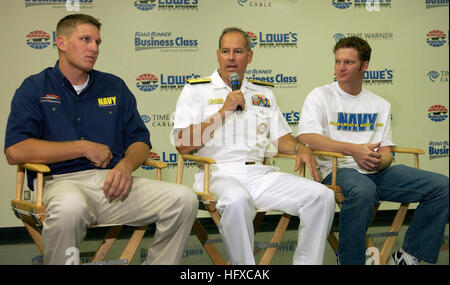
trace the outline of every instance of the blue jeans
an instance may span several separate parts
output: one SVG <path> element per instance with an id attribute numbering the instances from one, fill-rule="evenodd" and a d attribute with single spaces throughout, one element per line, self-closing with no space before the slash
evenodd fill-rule
<path id="1" fill-rule="evenodd" d="M 346 168 L 338 168 L 337 183 L 342 189 L 345 199 L 342 205 L 339 222 L 339 260 L 341 264 L 365 264 L 365 257 L 366 243 L 365 236 L 376 205 L 380 200 L 407 203 L 419 202 L 403 241 L 403 250 L 421 260 L 431 263 L 436 263 L 443 237 L 445 226 L 448 220 L 449 208 L 449 178 L 443 175 L 402 165 L 396 165 L 374 174 L 362 174 L 354 169 Z M 321 183 L 331 184 L 331 173 Z"/>

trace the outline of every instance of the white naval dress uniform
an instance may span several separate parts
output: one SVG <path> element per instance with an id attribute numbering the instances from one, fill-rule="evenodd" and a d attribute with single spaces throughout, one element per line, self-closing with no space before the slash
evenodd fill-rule
<path id="1" fill-rule="evenodd" d="M 213 135 L 195 154 L 202 156 L 211 157 L 217 161 L 211 172 L 211 190 L 218 200 L 217 208 L 222 217 L 219 228 L 228 256 L 233 264 L 255 264 L 253 253 L 254 236 L 253 219 L 257 210 L 276 210 L 300 217 L 298 245 L 293 258 L 293 264 L 322 264 L 326 240 L 333 220 L 335 205 L 333 192 L 321 184 L 308 179 L 291 174 L 280 172 L 278 167 L 262 165 L 266 150 L 270 143 L 291 132 L 290 128 L 278 107 L 273 92 L 266 86 L 261 86 L 244 79 L 241 88 L 246 103 L 245 110 L 239 115 L 235 113 L 229 116 L 221 127 L 215 130 Z M 224 82 L 216 70 L 208 80 L 198 80 L 198 84 L 187 84 L 180 95 L 176 107 L 173 132 L 207 120 L 211 116 L 219 111 L 231 89 Z M 203 173 L 199 172 L 196 176 L 194 189 L 200 192 L 203 188 Z"/>

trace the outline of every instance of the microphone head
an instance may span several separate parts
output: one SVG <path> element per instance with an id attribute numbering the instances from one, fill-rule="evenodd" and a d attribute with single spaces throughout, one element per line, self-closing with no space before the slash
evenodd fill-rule
<path id="1" fill-rule="evenodd" d="M 229 77 L 230 82 L 235 81 L 239 81 L 239 75 L 235 72 L 234 72 L 230 74 Z"/>
<path id="2" fill-rule="evenodd" d="M 229 79 L 231 86 L 231 88 L 233 91 L 241 89 L 240 88 L 239 79 L 239 75 L 236 73 L 234 72 L 229 75 Z"/>

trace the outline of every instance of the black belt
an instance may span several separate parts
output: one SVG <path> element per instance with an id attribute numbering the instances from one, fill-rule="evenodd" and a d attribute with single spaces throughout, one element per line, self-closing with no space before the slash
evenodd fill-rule
<path id="1" fill-rule="evenodd" d="M 252 165 L 256 164 L 256 163 L 252 161 L 248 161 L 244 163 L 246 164 L 244 165 Z"/>

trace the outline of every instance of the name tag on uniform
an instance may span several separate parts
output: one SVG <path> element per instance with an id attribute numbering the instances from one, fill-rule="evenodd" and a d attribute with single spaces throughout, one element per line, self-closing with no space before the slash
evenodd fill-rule
<path id="1" fill-rule="evenodd" d="M 209 105 L 219 104 L 223 104 L 224 103 L 224 99 L 222 98 L 217 98 L 215 99 L 209 99 L 208 102 Z"/>
<path id="2" fill-rule="evenodd" d="M 269 99 L 262 95 L 253 95 L 252 98 L 252 105 L 264 107 L 270 107 L 270 103 Z"/>

